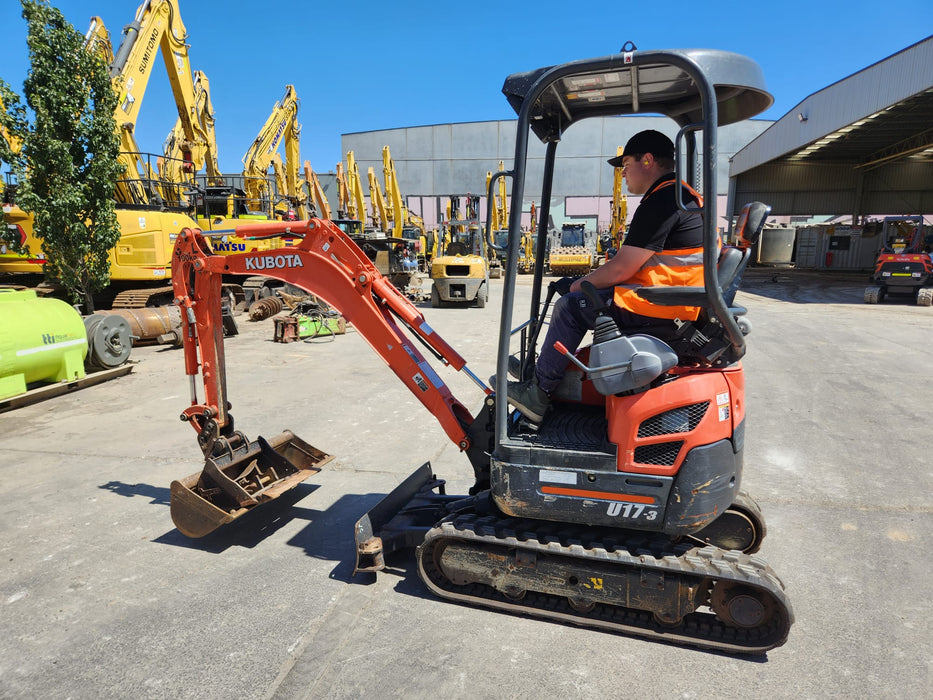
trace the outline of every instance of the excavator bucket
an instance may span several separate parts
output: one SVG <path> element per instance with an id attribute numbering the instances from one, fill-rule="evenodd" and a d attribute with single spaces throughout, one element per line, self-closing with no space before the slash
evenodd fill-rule
<path id="1" fill-rule="evenodd" d="M 170 491 L 172 519 L 178 530 L 188 537 L 196 538 L 205 536 L 219 527 L 235 520 L 254 508 L 277 498 L 320 470 L 333 457 L 315 448 L 287 430 L 268 441 L 261 437 L 254 441 L 244 441 L 243 445 L 219 456 L 207 458 L 202 471 L 171 483 Z"/>

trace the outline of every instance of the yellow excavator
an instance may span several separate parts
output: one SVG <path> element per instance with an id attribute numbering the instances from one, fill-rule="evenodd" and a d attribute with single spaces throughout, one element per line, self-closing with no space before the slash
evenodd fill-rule
<path id="1" fill-rule="evenodd" d="M 520 273 L 533 273 L 535 269 L 536 255 L 536 244 L 538 236 L 537 227 L 537 208 L 533 200 L 530 207 L 530 222 L 527 231 L 523 230 L 521 236 L 519 247 L 519 255 L 517 263 L 517 271 Z"/>
<path id="2" fill-rule="evenodd" d="M 195 107 L 194 117 L 204 138 L 204 150 L 205 184 L 212 186 L 221 186 L 225 184 L 218 162 L 218 150 L 215 132 L 215 120 L 210 93 L 210 85 L 206 74 L 197 70 L 193 75 Z M 159 174 L 172 182 L 185 183 L 193 181 L 191 169 L 194 163 L 189 161 L 189 149 L 183 121 L 179 117 L 175 126 L 166 139 L 163 146 L 164 159 L 160 163 Z"/>
<path id="3" fill-rule="evenodd" d="M 283 98 L 276 102 L 268 118 L 243 158 L 243 187 L 246 197 L 246 205 L 249 210 L 264 213 L 280 204 L 285 203 L 284 215 L 290 208 L 294 216 L 307 214 L 308 200 L 299 174 L 300 126 L 297 115 L 300 103 L 293 85 L 287 85 Z M 278 186 L 274 187 L 269 177 L 269 168 L 277 169 Z M 283 143 L 286 153 L 285 164 L 282 163 L 278 150 Z"/>
<path id="4" fill-rule="evenodd" d="M 180 123 L 181 170 L 192 174 L 204 167 L 209 139 L 197 118 L 197 99 L 188 55 L 187 32 L 181 18 L 177 0 L 147 0 L 138 7 L 134 20 L 124 28 L 123 38 L 110 63 L 111 82 L 119 98 L 114 116 L 121 139 L 120 161 L 124 167 L 124 174 L 117 182 L 115 194 L 121 237 L 110 256 L 111 292 L 114 306 L 140 306 L 171 301 L 170 272 L 172 249 L 177 231 L 196 224 L 190 215 L 189 184 L 168 179 L 159 174 L 158 161 L 161 157 L 163 167 L 168 167 L 165 157 L 140 152 L 133 135 L 157 53 L 161 52 L 175 100 Z M 0 255 L 0 273 L 40 273 L 42 263 L 41 242 L 32 235 L 31 217 L 25 214 L 19 223 L 29 254 Z M 85 47 L 107 59 L 112 52 L 109 36 L 101 19 L 94 16 L 85 38 Z"/>
<path id="5" fill-rule="evenodd" d="M 487 171 L 486 183 L 488 204 L 487 209 L 489 228 L 487 232 L 487 250 L 489 257 L 489 278 L 500 278 L 508 240 L 508 210 L 506 177 L 509 173 L 504 170 L 504 161 L 499 161 L 497 174 Z"/>
<path id="6" fill-rule="evenodd" d="M 372 229 L 385 233 L 389 228 L 389 217 L 384 195 L 373 167 L 369 167 L 367 172 L 369 185 L 371 214 Z"/>
<path id="7" fill-rule="evenodd" d="M 358 164 L 356 163 L 354 151 L 347 151 L 347 189 L 348 195 L 347 210 L 349 218 L 364 221 L 366 214 L 366 209 L 362 185 L 360 177 Z"/>
<path id="8" fill-rule="evenodd" d="M 412 214 L 404 204 L 399 185 L 395 166 L 391 156 L 389 146 L 383 146 L 383 168 L 388 215 L 391 226 L 391 236 L 401 238 L 414 242 L 419 271 L 425 271 L 430 261 L 429 252 L 432 247 L 430 239 L 434 237 L 427 232 L 422 218 Z"/>
<path id="9" fill-rule="evenodd" d="M 26 231 L 27 225 L 31 233 L 32 217 L 26 214 L 15 202 L 15 187 L 11 174 L 0 178 L 0 204 L 2 204 L 2 216 L 0 216 L 0 223 L 7 227 L 12 240 L 17 240 L 21 243 L 25 243 L 28 237 Z M 17 264 L 23 256 L 10 249 L 4 241 L 0 240 L 0 271 L 4 265 Z M 21 153 L 22 141 L 0 124 L 0 136 L 6 143 L 12 153 L 17 154 Z M 0 98 L 0 111 L 5 110 L 4 102 Z"/>

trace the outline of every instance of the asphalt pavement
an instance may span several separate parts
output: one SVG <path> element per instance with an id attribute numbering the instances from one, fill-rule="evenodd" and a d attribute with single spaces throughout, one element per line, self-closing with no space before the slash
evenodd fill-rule
<path id="1" fill-rule="evenodd" d="M 410 554 L 402 553 L 385 574 L 354 576 L 353 523 L 412 471 L 428 460 L 456 493 L 472 485 L 472 469 L 438 424 L 351 326 L 346 335 L 288 344 L 272 343 L 274 323 L 237 317 L 240 333 L 226 342 L 229 397 L 238 430 L 269 438 L 286 428 L 335 458 L 316 476 L 282 497 L 201 540 L 187 539 L 174 528 L 169 512 L 169 483 L 202 468 L 194 431 L 178 419 L 190 399 L 181 350 L 162 346 L 134 347 L 130 375 L 0 415 L 0 698 L 853 698 L 933 697 L 930 584 L 933 525 L 930 408 L 933 395 L 933 309 L 895 302 L 867 306 L 861 299 L 866 276 L 758 268 L 750 270 L 737 300 L 747 306 L 753 327 L 746 358 L 747 434 L 743 485 L 762 505 L 769 532 L 760 553 L 785 583 L 797 619 L 786 645 L 759 657 L 735 657 L 451 604 L 433 597 L 419 579 Z M 495 279 L 487 308 L 421 308 L 427 320 L 484 379 L 494 372 L 503 281 Z M 478 410 L 483 394 L 464 373 L 441 367 L 437 371 L 466 406 Z M 528 308 L 531 286 L 523 276 L 518 285 L 516 319 Z"/>

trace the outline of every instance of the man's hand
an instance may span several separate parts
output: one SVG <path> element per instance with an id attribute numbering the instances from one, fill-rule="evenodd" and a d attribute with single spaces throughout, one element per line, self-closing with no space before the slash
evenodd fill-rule
<path id="1" fill-rule="evenodd" d="M 573 277 L 564 277 L 562 278 L 551 282 L 549 286 L 554 289 L 557 294 L 562 296 L 572 291 L 580 291 L 578 290 L 573 290 L 573 285 L 581 278 Z"/>

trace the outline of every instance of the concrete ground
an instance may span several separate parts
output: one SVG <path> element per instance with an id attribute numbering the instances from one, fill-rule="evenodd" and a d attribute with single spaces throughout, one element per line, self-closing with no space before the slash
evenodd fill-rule
<path id="1" fill-rule="evenodd" d="M 252 438 L 288 429 L 336 458 L 315 479 L 203 540 L 189 540 L 174 530 L 168 509 L 170 480 L 201 470 L 194 431 L 177 418 L 189 401 L 181 351 L 164 347 L 134 348 L 131 375 L 0 415 L 0 698 L 609 698 L 622 696 L 656 698 L 930 698 L 933 474 L 929 425 L 933 380 L 933 310 L 901 303 L 862 304 L 864 276 L 750 269 L 741 296 L 754 326 L 745 360 L 748 415 L 744 486 L 758 498 L 770 527 L 761 554 L 783 578 L 797 618 L 787 643 L 764 657 L 739 658 L 450 604 L 430 596 L 407 555 L 398 557 L 390 574 L 353 578 L 353 522 L 414 469 L 429 459 L 454 493 L 468 489 L 472 470 L 438 425 L 353 329 L 331 341 L 273 344 L 273 323 L 239 319 L 240 334 L 227 341 L 228 386 L 238 427 Z M 502 282 L 496 279 L 486 309 L 422 309 L 429 323 L 463 355 L 483 379 L 494 371 Z M 440 369 L 457 398 L 478 409 L 482 393 L 461 373 Z M 518 287 L 520 312 L 526 310 L 531 288 L 523 277 Z"/>

